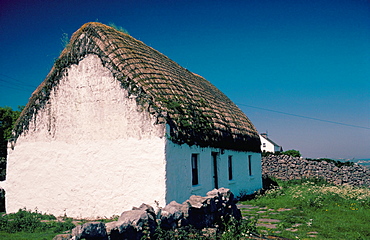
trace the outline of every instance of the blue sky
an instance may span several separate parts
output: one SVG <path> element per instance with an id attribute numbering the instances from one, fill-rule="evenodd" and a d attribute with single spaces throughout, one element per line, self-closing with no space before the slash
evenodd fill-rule
<path id="1" fill-rule="evenodd" d="M 268 132 L 270 137 L 284 148 L 300 150 L 304 157 L 355 158 L 370 158 L 370 0 L 319 0 L 303 1 L 299 0 L 283 1 L 273 0 L 197 1 L 187 0 L 148 1 L 138 0 L 106 1 L 80 1 L 0 0 L 0 106 L 12 106 L 25 105 L 33 91 L 45 78 L 63 48 L 61 39 L 64 33 L 69 36 L 86 22 L 97 21 L 107 24 L 113 23 L 126 29 L 135 38 L 156 49 L 189 70 L 203 76 L 221 90 L 244 111 L 260 132 Z M 348 124 L 356 127 L 324 122 L 329 121 Z M 324 120 L 319 121 L 308 118 Z"/>

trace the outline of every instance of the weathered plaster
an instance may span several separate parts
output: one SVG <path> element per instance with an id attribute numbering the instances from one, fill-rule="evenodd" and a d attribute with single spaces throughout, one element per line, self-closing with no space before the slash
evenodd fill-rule
<path id="1" fill-rule="evenodd" d="M 134 98 L 128 98 L 127 93 L 114 78 L 109 70 L 103 67 L 99 58 L 90 54 L 77 65 L 72 65 L 68 70 L 68 74 L 62 78 L 57 88 L 53 90 L 48 104 L 33 119 L 29 129 L 19 137 L 14 150 L 9 149 L 8 156 L 6 190 L 6 204 L 7 212 L 14 212 L 23 207 L 33 210 L 36 208 L 40 211 L 60 215 L 66 214 L 71 217 L 102 217 L 120 213 L 144 202 L 150 204 L 159 201 L 161 205 L 165 205 L 165 148 L 164 125 L 155 125 L 155 119 L 148 113 L 139 109 Z"/>

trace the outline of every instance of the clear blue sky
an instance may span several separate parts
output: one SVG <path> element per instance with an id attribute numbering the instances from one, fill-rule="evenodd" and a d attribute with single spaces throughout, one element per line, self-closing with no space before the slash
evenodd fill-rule
<path id="1" fill-rule="evenodd" d="M 206 78 L 233 100 L 246 114 L 260 132 L 268 131 L 270 137 L 284 148 L 300 150 L 304 157 L 357 158 L 370 158 L 370 0 L 302 0 L 280 1 L 276 0 L 194 1 L 171 0 L 163 1 L 124 0 L 120 1 L 82 1 L 0 0 L 0 106 L 12 106 L 25 105 L 32 92 L 45 78 L 62 49 L 62 36 L 65 32 L 69 36 L 86 22 L 97 21 L 107 24 L 113 23 L 126 29 L 135 38 L 156 49 L 186 68 Z M 359 126 L 354 127 L 325 122 L 284 114 L 280 112 Z"/>

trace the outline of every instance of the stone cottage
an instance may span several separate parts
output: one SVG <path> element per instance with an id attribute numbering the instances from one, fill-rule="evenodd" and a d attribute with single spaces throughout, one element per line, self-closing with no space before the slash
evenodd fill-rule
<path id="1" fill-rule="evenodd" d="M 221 187 L 229 188 L 237 195 L 242 192 L 251 193 L 261 187 L 261 155 L 259 135 L 251 122 L 235 104 L 207 80 L 183 68 L 159 52 L 128 35 L 100 23 L 87 23 L 76 31 L 45 79 L 32 95 L 14 129 L 14 141 L 9 143 L 6 188 L 6 209 L 9 214 L 23 207 L 53 214 L 74 217 L 94 218 L 118 214 L 142 203 L 152 204 L 156 201 L 161 207 L 173 200 L 181 202 L 193 194 L 205 195 L 207 191 Z"/>

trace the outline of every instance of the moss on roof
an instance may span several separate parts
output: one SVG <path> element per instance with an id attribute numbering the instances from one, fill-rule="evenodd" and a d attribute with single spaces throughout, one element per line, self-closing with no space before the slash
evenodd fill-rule
<path id="1" fill-rule="evenodd" d="M 130 36 L 100 23 L 91 22 L 85 24 L 73 34 L 69 43 L 63 51 L 46 78 L 32 95 L 15 128 L 15 135 L 16 139 L 23 131 L 28 131 L 29 122 L 48 101 L 51 90 L 58 85 L 60 79 L 66 72 L 68 67 L 73 64 L 78 64 L 87 54 L 96 54 L 101 60 L 104 66 L 108 68 L 121 85 L 131 96 L 135 96 L 137 103 L 156 117 L 159 123 L 167 123 L 170 127 L 170 138 L 173 142 L 181 144 L 185 143 L 205 147 L 215 147 L 235 150 L 260 152 L 260 141 L 257 131 L 249 119 L 233 102 L 207 80 L 200 76 L 189 71 L 159 52 Z"/>

